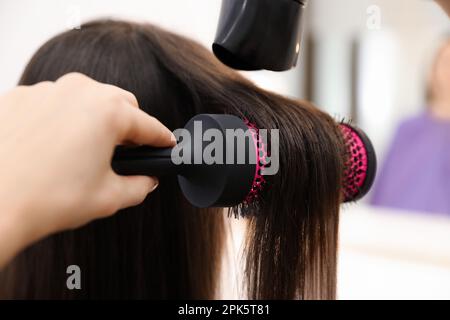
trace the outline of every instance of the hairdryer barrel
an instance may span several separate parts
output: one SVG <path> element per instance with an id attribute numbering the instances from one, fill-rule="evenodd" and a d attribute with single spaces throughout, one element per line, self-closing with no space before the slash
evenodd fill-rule
<path id="1" fill-rule="evenodd" d="M 231 68 L 243 70 L 258 70 L 265 69 L 275 71 L 286 71 L 296 66 L 300 49 L 304 9 L 308 0 L 222 0 L 222 4 L 216 36 L 213 45 L 213 51 L 216 57 Z"/>

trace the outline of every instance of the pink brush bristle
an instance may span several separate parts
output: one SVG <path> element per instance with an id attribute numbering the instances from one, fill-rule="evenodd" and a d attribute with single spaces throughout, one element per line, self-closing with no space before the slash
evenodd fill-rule
<path id="1" fill-rule="evenodd" d="M 259 134 L 259 130 L 256 125 L 252 123 L 249 120 L 245 119 L 244 120 L 251 134 L 253 143 L 255 148 L 255 152 L 256 164 L 254 177 L 250 191 L 240 205 L 231 209 L 230 214 L 232 214 L 236 217 L 247 217 L 255 214 L 258 210 L 261 192 L 264 190 L 267 182 L 262 173 L 262 169 L 267 166 L 268 162 L 267 160 L 268 152 L 266 145 L 263 142 Z"/>
<path id="2" fill-rule="evenodd" d="M 258 199 L 260 193 L 264 187 L 266 182 L 263 175 L 261 173 L 262 169 L 267 165 L 267 152 L 266 147 L 262 141 L 259 135 L 259 129 L 255 125 L 251 123 L 246 119 L 245 122 L 248 127 L 253 139 L 254 144 L 256 153 L 256 163 L 255 174 L 251 189 L 244 201 L 244 203 L 249 204 L 253 202 Z"/>
<path id="3" fill-rule="evenodd" d="M 369 191 L 374 179 L 376 168 L 376 160 L 373 147 L 370 141 L 362 131 L 347 124 L 341 124 L 340 127 L 344 140 L 346 152 L 345 153 L 345 158 L 343 178 L 343 186 L 344 202 L 355 201 L 361 198 Z"/>

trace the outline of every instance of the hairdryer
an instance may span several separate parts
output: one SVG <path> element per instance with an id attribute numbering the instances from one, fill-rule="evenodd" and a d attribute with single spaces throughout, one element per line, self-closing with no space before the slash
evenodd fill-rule
<path id="1" fill-rule="evenodd" d="M 215 40 L 212 47 L 214 53 L 218 59 L 231 68 L 243 70 L 256 70 L 265 69 L 275 71 L 284 71 L 295 67 L 298 59 L 301 43 L 303 15 L 308 0 L 222 0 L 221 10 Z"/>

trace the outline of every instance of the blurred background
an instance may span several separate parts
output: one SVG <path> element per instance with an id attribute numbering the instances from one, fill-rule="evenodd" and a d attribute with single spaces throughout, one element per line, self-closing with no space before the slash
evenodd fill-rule
<path id="1" fill-rule="evenodd" d="M 450 98 L 450 56 L 443 47 L 450 35 L 450 19 L 432 0 L 311 0 L 307 10 L 301 56 L 297 67 L 286 73 L 266 72 L 249 72 L 245 74 L 263 87 L 290 96 L 310 100 L 337 118 L 350 119 L 364 129 L 373 141 L 378 157 L 380 169 L 373 192 L 361 203 L 344 206 L 342 213 L 338 292 L 340 299 L 450 299 Z M 96 17 L 112 17 L 151 22 L 195 39 L 210 47 L 215 35 L 221 0 L 99 0 L 95 1 L 81 0 L 66 1 L 50 0 L 1 0 L 0 8 L 0 93 L 16 85 L 25 65 L 37 48 L 53 35 L 66 29 L 79 27 L 80 23 Z"/>

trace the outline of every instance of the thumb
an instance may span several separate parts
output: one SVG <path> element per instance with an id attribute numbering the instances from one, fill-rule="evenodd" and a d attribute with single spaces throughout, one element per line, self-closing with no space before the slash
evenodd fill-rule
<path id="1" fill-rule="evenodd" d="M 118 200 L 117 198 L 119 208 L 121 209 L 137 205 L 141 203 L 145 199 L 147 195 L 155 190 L 158 185 L 159 181 L 156 177 L 140 176 L 117 176 L 117 184 L 121 191 Z"/>

